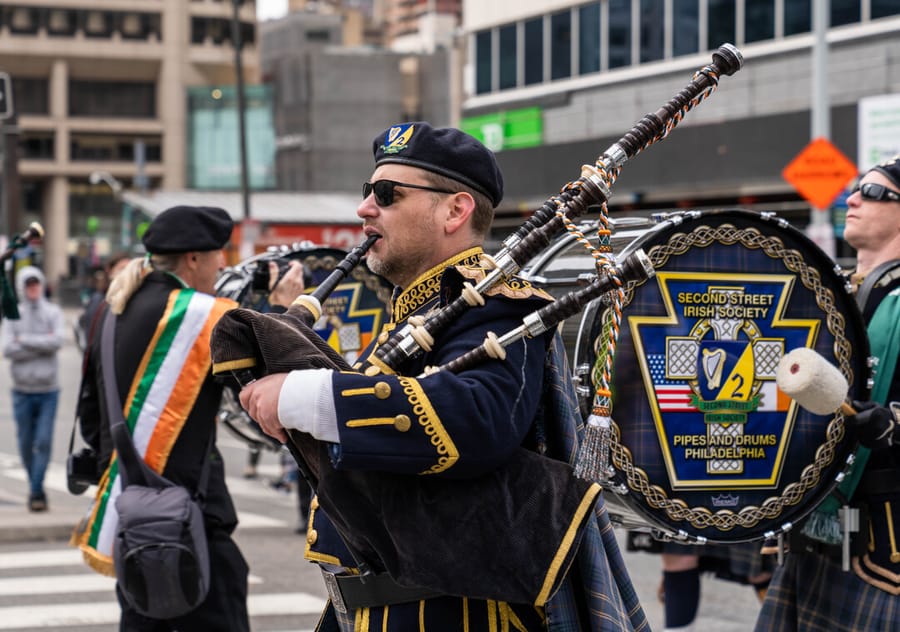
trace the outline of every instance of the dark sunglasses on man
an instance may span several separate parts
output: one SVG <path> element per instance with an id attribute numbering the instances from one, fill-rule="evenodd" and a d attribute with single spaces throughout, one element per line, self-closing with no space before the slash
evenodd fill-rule
<path id="1" fill-rule="evenodd" d="M 394 200 L 394 189 L 397 187 L 402 187 L 423 190 L 440 193 L 452 194 L 457 192 L 453 191 L 415 184 L 404 183 L 391 180 L 383 179 L 372 182 L 364 182 L 363 187 L 363 199 L 366 199 L 370 194 L 374 193 L 376 203 L 381 207 L 387 207 L 393 204 Z"/>
<path id="2" fill-rule="evenodd" d="M 879 184 L 873 183 L 866 183 L 854 188 L 851 194 L 859 191 L 862 198 L 866 200 L 880 202 L 900 202 L 900 192 L 895 191 Z"/>

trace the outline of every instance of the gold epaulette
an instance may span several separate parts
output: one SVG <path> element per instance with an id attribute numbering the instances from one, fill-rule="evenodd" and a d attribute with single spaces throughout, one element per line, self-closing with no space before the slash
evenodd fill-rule
<path id="1" fill-rule="evenodd" d="M 490 296 L 500 295 L 512 299 L 542 298 L 548 301 L 554 300 L 552 296 L 544 290 L 534 286 L 529 282 L 518 277 L 503 279 L 486 290 L 485 295 Z M 476 284 L 485 278 L 492 268 L 489 262 L 483 258 L 476 264 L 463 263 L 454 267 L 462 276 Z"/>

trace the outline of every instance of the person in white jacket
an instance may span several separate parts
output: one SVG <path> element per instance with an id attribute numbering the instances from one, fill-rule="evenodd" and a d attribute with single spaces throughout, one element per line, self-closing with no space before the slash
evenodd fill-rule
<path id="1" fill-rule="evenodd" d="M 9 359 L 12 379 L 12 399 L 19 451 L 30 485 L 28 506 L 31 511 L 45 511 L 48 507 L 43 485 L 50 458 L 53 432 L 59 396 L 58 365 L 57 355 L 64 341 L 64 319 L 61 309 L 45 297 L 45 277 L 37 267 L 25 266 L 16 274 L 16 285 L 19 296 L 19 320 L 5 319 L 0 328 L 0 338 L 3 356 Z"/>

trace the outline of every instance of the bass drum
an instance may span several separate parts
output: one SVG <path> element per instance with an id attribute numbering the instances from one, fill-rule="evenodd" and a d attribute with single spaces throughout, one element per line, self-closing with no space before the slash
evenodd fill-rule
<path id="1" fill-rule="evenodd" d="M 618 343 L 611 370 L 613 433 L 610 457 L 614 472 L 605 484 L 607 505 L 623 526 L 646 526 L 670 539 L 699 543 L 731 543 L 764 539 L 786 532 L 826 497 L 846 468 L 854 447 L 841 414 L 820 416 L 803 409 L 778 390 L 774 377 L 781 356 L 798 347 L 812 348 L 840 369 L 848 381 L 850 399 L 868 398 L 868 347 L 865 326 L 847 284 L 832 260 L 800 232 L 772 214 L 726 211 L 674 213 L 626 247 L 623 256 L 640 247 L 650 256 L 657 276 L 627 289 L 625 295 Z M 595 365 L 609 311 L 599 300 L 584 310 L 576 342 L 575 366 Z"/>
<path id="2" fill-rule="evenodd" d="M 324 302 L 322 316 L 312 328 L 351 364 L 374 338 L 390 315 L 392 285 L 371 271 L 362 260 L 334 290 Z M 282 268 L 294 259 L 303 265 L 307 293 L 312 293 L 335 269 L 348 253 L 338 249 L 303 243 L 275 249 L 259 254 L 223 271 L 216 283 L 216 295 L 236 300 L 241 307 L 265 313 L 274 311 L 268 300 L 268 263 L 273 260 Z M 252 446 L 279 449 L 281 444 L 263 433 L 240 406 L 236 398 L 226 389 L 218 417 L 236 436 Z"/>

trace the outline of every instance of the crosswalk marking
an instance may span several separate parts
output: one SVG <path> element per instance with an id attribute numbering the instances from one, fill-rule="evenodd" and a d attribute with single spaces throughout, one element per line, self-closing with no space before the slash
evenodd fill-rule
<path id="1" fill-rule="evenodd" d="M 116 579 L 95 573 L 90 574 L 19 577 L 0 579 L 0 596 L 39 595 L 96 592 L 113 592 L 115 587 Z"/>
<path id="2" fill-rule="evenodd" d="M 43 604 L 39 607 L 34 605 L 0 608 L 0 630 L 116 624 L 120 617 L 120 607 L 116 601 L 85 604 L 72 603 L 62 604 Z M 283 593 L 279 594 L 249 595 L 248 600 L 248 612 L 251 617 L 267 616 L 314 615 L 322 611 L 326 602 L 322 599 L 305 593 Z"/>
<path id="3" fill-rule="evenodd" d="M 226 477 L 226 483 L 232 496 L 241 496 L 262 499 L 287 506 L 296 506 L 296 495 L 287 494 L 271 489 L 257 481 L 246 480 L 234 477 Z M 241 511 L 238 515 L 240 529 L 289 527 L 288 522 L 264 515 L 250 512 Z M 16 456 L 0 453 L 0 475 L 25 483 L 28 479 Z M 61 465 L 51 463 L 45 476 L 45 489 L 68 493 L 65 470 Z M 95 489 L 92 487 L 84 494 L 85 502 L 84 506 L 86 512 Z M 264 473 L 271 470 L 274 475 L 277 466 L 263 466 L 259 469 Z"/>
<path id="4" fill-rule="evenodd" d="M 0 569 L 29 568 L 83 564 L 83 558 L 81 552 L 74 548 L 69 549 L 30 551 L 23 551 L 0 553 Z"/>

